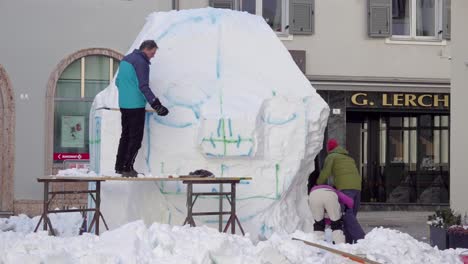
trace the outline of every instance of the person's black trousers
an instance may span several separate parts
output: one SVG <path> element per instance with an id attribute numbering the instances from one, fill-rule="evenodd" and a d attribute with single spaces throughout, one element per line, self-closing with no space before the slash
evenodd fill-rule
<path id="1" fill-rule="evenodd" d="M 121 121 L 122 131 L 117 154 L 115 168 L 116 171 L 129 171 L 133 169 L 133 165 L 139 149 L 140 149 L 144 133 L 145 119 L 146 112 L 144 108 L 129 109 L 125 109 L 121 108 Z"/>

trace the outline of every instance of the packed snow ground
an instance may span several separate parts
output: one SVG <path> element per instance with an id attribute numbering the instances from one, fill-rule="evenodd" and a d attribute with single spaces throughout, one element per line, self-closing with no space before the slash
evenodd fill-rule
<path id="1" fill-rule="evenodd" d="M 249 237 L 220 233 L 214 229 L 206 227 L 173 226 L 155 223 L 148 227 L 141 221 L 132 222 L 114 230 L 106 232 L 99 236 L 88 234 L 77 236 L 81 221 L 80 213 L 51 215 L 52 222 L 61 237 L 48 236 L 46 232 L 31 233 L 40 217 L 29 218 L 23 215 L 0 220 L 0 263 L 143 263 L 162 263 L 193 264 L 224 263 L 228 264 L 275 263 L 357 263 L 336 255 L 306 245 L 290 238 L 295 237 L 313 242 L 317 242 L 313 234 L 308 234 L 298 231 L 290 235 L 274 233 L 268 240 L 253 244 Z M 355 245 L 332 245 L 326 242 L 319 242 L 328 246 L 352 253 L 366 256 L 381 263 L 422 263 L 426 264 L 453 263 L 462 263 L 458 256 L 463 249 L 440 251 L 423 242 L 419 242 L 407 234 L 392 229 L 376 228 Z"/>

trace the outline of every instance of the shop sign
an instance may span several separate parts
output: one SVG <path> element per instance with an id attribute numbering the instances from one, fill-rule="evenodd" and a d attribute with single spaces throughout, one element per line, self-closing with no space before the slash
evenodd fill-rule
<path id="1" fill-rule="evenodd" d="M 54 160 L 89 160 L 89 153 L 54 153 Z"/>
<path id="2" fill-rule="evenodd" d="M 449 110 L 450 104 L 450 94 L 437 94 L 415 93 L 388 93 L 366 92 L 353 92 L 348 95 L 348 107 L 369 108 L 387 108 L 410 109 L 430 109 Z"/>

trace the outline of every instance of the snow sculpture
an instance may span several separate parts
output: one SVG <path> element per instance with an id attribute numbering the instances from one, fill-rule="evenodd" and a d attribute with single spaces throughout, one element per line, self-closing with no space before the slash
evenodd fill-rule
<path id="1" fill-rule="evenodd" d="M 197 169 L 208 169 L 219 177 L 236 176 L 252 176 L 252 181 L 241 182 L 237 189 L 237 213 L 244 228 L 255 239 L 266 237 L 273 231 L 291 232 L 297 229 L 310 230 L 313 222 L 307 203 L 307 177 L 313 169 L 313 160 L 322 147 L 323 136 L 329 112 L 328 107 L 293 61 L 287 49 L 261 17 L 235 11 L 207 8 L 201 9 L 153 13 L 147 18 L 147 22 L 129 50 L 137 48 L 143 40 L 154 39 L 160 47 L 151 65 L 150 86 L 171 112 L 166 118 L 147 113 L 145 136 L 135 164 L 136 170 L 152 176 L 184 175 Z M 182 224 L 185 218 L 186 206 L 185 186 L 181 183 L 169 182 L 156 183 L 152 182 L 138 183 L 114 182 L 103 184 L 103 212 L 112 228 L 136 219 L 143 219 L 148 223 L 155 222 L 175 224 Z M 101 107 L 118 107 L 116 87 L 113 83 L 96 97 L 90 119 L 92 167 L 101 175 L 109 175 L 113 170 L 120 132 L 120 113 L 116 111 L 96 110 Z M 219 205 L 219 198 L 200 198 L 193 210 L 200 211 L 216 210 Z M 217 226 L 218 216 L 195 218 L 198 225 Z M 203 191 L 217 190 L 220 185 L 214 185 Z M 223 207 L 229 209 L 228 202 L 224 199 Z"/>

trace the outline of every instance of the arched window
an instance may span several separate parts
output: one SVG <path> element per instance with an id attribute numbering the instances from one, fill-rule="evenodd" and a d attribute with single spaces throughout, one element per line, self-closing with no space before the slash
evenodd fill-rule
<path id="1" fill-rule="evenodd" d="M 10 81 L 7 74 L 1 64 L 0 67 L 0 150 L 1 148 L 0 157 L 0 217 L 4 213 L 10 214 L 13 210 L 13 191 L 14 169 L 14 146 L 15 124 L 15 113 L 13 92 Z"/>
<path id="2" fill-rule="evenodd" d="M 104 49 L 90 49 L 83 50 L 71 55 L 60 63 L 49 81 L 48 94 L 48 106 L 53 105 L 48 112 L 48 128 L 50 132 L 45 134 L 49 139 L 46 146 L 46 174 L 55 173 L 52 168 L 59 169 L 66 167 L 70 161 L 87 161 L 89 158 L 89 130 L 88 126 L 89 120 L 89 111 L 95 96 L 101 91 L 108 86 L 114 75 L 123 56 L 115 51 Z"/>

